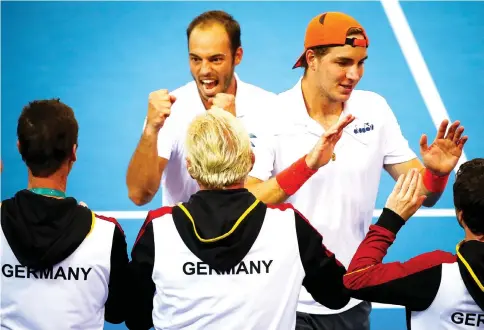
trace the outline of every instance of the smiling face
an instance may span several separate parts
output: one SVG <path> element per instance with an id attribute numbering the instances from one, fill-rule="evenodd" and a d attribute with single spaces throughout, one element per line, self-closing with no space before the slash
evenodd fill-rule
<path id="1" fill-rule="evenodd" d="M 219 93 L 226 93 L 233 82 L 235 66 L 239 64 L 242 58 L 242 48 L 240 47 L 232 54 L 230 39 L 228 34 L 223 25 L 216 23 L 198 26 L 192 30 L 189 40 L 189 57 L 190 69 L 192 76 L 196 83 L 201 96 L 205 101 Z"/>
<path id="2" fill-rule="evenodd" d="M 364 62 L 367 58 L 367 47 L 353 47 L 349 45 L 344 46 L 330 47 L 326 53 L 320 57 L 315 56 L 313 50 L 308 50 L 307 58 L 308 66 L 308 78 L 311 79 L 313 86 L 318 89 L 318 93 L 323 97 L 328 99 L 331 102 L 346 102 L 349 98 L 352 92 L 362 77 L 364 72 Z M 353 35 L 349 38 L 354 38 L 363 39 L 363 35 Z"/>

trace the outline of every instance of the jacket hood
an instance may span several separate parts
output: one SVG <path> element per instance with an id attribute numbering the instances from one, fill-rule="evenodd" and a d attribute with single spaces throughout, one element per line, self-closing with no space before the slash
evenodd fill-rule
<path id="1" fill-rule="evenodd" d="M 460 243 L 457 247 L 458 262 L 461 275 L 468 290 L 472 297 L 480 308 L 484 310 L 484 242 L 473 240 Z"/>
<path id="2" fill-rule="evenodd" d="M 183 203 L 173 208 L 172 215 L 179 234 L 191 252 L 212 268 L 219 271 L 227 271 L 239 264 L 250 250 L 258 235 L 263 223 L 266 211 L 266 205 L 259 201 L 247 189 L 232 189 L 230 190 L 206 190 L 200 191 L 193 195 L 187 203 Z"/>
<path id="3" fill-rule="evenodd" d="M 78 205 L 77 201 L 73 198 L 58 199 L 40 195 L 24 189 L 15 194 L 13 198 L 3 201 L 1 207 L 1 224 L 3 232 L 10 247 L 21 265 L 37 270 L 48 268 L 64 260 L 74 252 L 91 230 L 93 214 L 88 208 Z"/>

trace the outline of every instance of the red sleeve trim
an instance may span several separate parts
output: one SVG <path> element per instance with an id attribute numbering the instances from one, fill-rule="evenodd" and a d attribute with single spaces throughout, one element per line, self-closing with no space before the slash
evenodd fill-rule
<path id="1" fill-rule="evenodd" d="M 456 256 L 448 252 L 438 250 L 422 254 L 411 259 L 405 262 L 395 262 L 383 264 L 382 260 L 395 237 L 393 233 L 386 229 L 376 225 L 371 225 L 370 231 L 365 239 L 361 244 L 352 260 L 347 273 L 344 277 L 344 283 L 347 288 L 351 290 L 359 290 L 365 288 L 379 285 L 403 278 L 439 265 L 445 263 L 453 263 L 457 261 Z"/>
<path id="2" fill-rule="evenodd" d="M 121 231 L 123 235 L 125 235 L 124 231 L 122 227 L 116 219 L 112 217 L 108 217 L 101 215 L 95 214 L 95 217 L 101 220 L 107 221 L 115 224 L 116 227 Z"/>
<path id="3" fill-rule="evenodd" d="M 134 243 L 135 246 L 139 240 L 143 235 L 149 223 L 150 223 L 155 219 L 159 218 L 167 214 L 171 214 L 172 212 L 173 207 L 162 207 L 148 212 L 147 216 L 140 230 Z"/>
<path id="4" fill-rule="evenodd" d="M 272 205 L 267 205 L 268 208 L 273 209 L 280 209 L 278 210 L 284 211 L 288 209 L 291 209 L 297 214 L 316 232 L 322 236 L 322 235 L 310 222 L 304 215 L 291 204 L 289 203 L 280 203 L 282 204 Z M 334 252 L 333 254 L 329 249 L 328 250 L 324 244 L 322 244 L 324 248 L 326 255 L 326 256 L 331 257 L 330 258 L 334 256 Z M 337 258 L 335 257 L 336 263 L 337 261 L 338 266 L 343 266 Z"/>
<path id="5" fill-rule="evenodd" d="M 293 205 L 289 203 L 280 203 L 282 204 L 272 205 L 267 205 L 268 208 L 273 209 L 278 209 L 282 211 L 285 211 L 289 209 L 293 210 L 296 213 L 310 225 L 314 230 L 318 232 L 312 225 L 309 221 L 301 212 L 296 209 L 295 209 Z"/>

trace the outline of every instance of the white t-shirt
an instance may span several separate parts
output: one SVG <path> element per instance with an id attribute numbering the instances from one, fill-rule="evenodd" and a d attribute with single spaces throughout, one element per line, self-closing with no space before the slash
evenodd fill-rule
<path id="1" fill-rule="evenodd" d="M 405 162 L 417 157 L 410 148 L 407 141 L 402 135 L 400 128 L 394 115 L 384 98 L 374 92 L 355 90 L 345 105 L 342 116 L 351 113 L 356 117 L 355 121 L 346 128 L 342 137 L 335 147 L 336 161 L 331 161 L 325 166 L 321 168 L 293 195 L 287 201 L 302 213 L 322 235 L 326 247 L 334 253 L 340 262 L 347 267 L 356 250 L 368 231 L 375 205 L 383 165 Z M 278 95 L 277 114 L 273 116 L 271 127 L 275 127 L 272 137 L 259 142 L 254 149 L 256 161 L 254 167 L 249 175 L 264 181 L 281 172 L 310 151 L 324 132 L 324 128 L 308 116 L 299 80 L 293 88 Z M 354 299 L 343 309 L 336 311 L 328 309 L 315 302 L 303 287 L 299 300 L 298 311 L 314 314 L 335 314 L 349 309 L 362 301 Z"/>
<path id="2" fill-rule="evenodd" d="M 197 182 L 191 178 L 187 170 L 186 165 L 184 142 L 186 132 L 191 121 L 198 115 L 206 111 L 198 92 L 196 82 L 192 81 L 175 90 L 171 94 L 177 98 L 171 109 L 171 114 L 166 121 L 158 136 L 158 156 L 169 160 L 162 177 L 162 205 L 173 205 L 179 202 L 187 201 L 192 194 L 199 190 Z M 264 112 L 275 104 L 276 94 L 242 81 L 234 74 L 237 83 L 236 102 L 236 116 L 241 120 L 251 139 L 256 139 L 258 135 L 263 134 L 267 123 L 264 119 Z"/>

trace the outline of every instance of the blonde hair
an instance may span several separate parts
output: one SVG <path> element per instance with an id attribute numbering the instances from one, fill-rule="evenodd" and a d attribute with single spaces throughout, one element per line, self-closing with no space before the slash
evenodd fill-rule
<path id="1" fill-rule="evenodd" d="M 188 129 L 185 142 L 188 164 L 188 171 L 191 176 L 207 189 L 220 189 L 234 184 L 241 183 L 245 180 L 252 166 L 252 151 L 249 136 L 241 123 L 233 115 L 222 109 L 217 108 L 213 108 L 196 117 L 191 123 Z"/>

